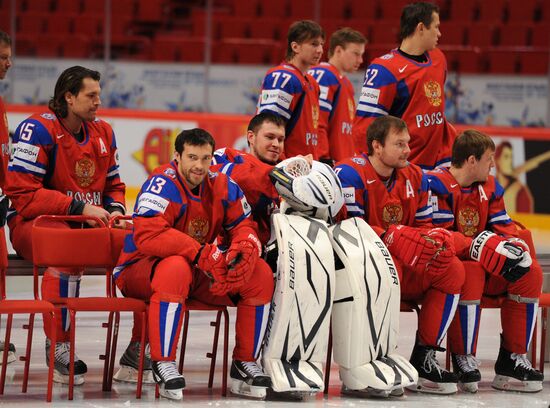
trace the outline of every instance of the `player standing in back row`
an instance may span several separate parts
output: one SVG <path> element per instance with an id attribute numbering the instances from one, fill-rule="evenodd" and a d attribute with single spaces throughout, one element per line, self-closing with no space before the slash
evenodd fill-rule
<path id="1" fill-rule="evenodd" d="M 262 83 L 262 88 L 258 104 L 258 113 L 265 111 L 270 111 L 284 118 L 286 122 L 286 133 L 284 157 L 312 154 L 314 160 L 328 157 L 328 140 L 319 136 L 319 87 L 314 78 L 307 73 L 310 68 L 319 63 L 322 55 L 325 35 L 320 25 L 310 20 L 296 21 L 290 26 L 287 37 L 287 51 L 285 61 L 268 71 Z"/>
<path id="2" fill-rule="evenodd" d="M 353 156 L 355 150 L 352 135 L 352 125 L 356 107 L 354 97 L 355 91 L 347 75 L 356 72 L 363 61 L 366 39 L 361 33 L 348 27 L 336 31 L 331 35 L 328 53 L 329 60 L 318 65 L 308 71 L 318 81 L 320 88 L 319 102 L 320 106 L 320 114 L 319 135 L 327 138 L 329 146 L 329 158 L 336 162 Z"/>
<path id="3" fill-rule="evenodd" d="M 402 118 L 407 124 L 411 138 L 409 146 L 411 150 L 409 160 L 425 170 L 450 165 L 451 150 L 453 142 L 456 137 L 456 131 L 447 121 L 445 114 L 445 100 L 444 87 L 447 71 L 447 64 L 444 54 L 436 47 L 441 34 L 440 29 L 439 10 L 436 4 L 421 2 L 407 5 L 402 11 L 400 27 L 401 43 L 399 47 L 380 57 L 373 60 L 366 70 L 364 81 L 353 125 L 353 135 L 357 154 L 366 150 L 365 132 L 368 127 L 376 117 L 390 115 Z"/>

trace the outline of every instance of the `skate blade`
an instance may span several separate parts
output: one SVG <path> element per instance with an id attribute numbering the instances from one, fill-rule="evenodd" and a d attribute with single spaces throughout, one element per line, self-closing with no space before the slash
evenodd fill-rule
<path id="1" fill-rule="evenodd" d="M 126 366 L 121 365 L 113 377 L 113 380 L 120 382 L 131 383 L 137 383 L 138 375 L 138 370 L 132 367 Z M 156 384 L 153 378 L 152 370 L 144 370 L 142 383 L 148 385 Z"/>
<path id="2" fill-rule="evenodd" d="M 279 392 L 275 391 L 268 387 L 267 392 L 266 399 L 270 400 L 281 401 L 303 401 L 307 399 L 316 395 L 320 390 L 302 391 L 285 391 Z"/>
<path id="3" fill-rule="evenodd" d="M 66 375 L 61 373 L 57 370 L 54 369 L 53 381 L 56 383 L 63 384 L 69 384 L 69 375 Z M 80 385 L 84 384 L 84 376 L 85 375 L 81 374 L 79 375 L 75 375 L 74 378 L 74 385 Z"/>
<path id="4" fill-rule="evenodd" d="M 406 388 L 411 391 L 416 392 L 431 394 L 446 395 L 457 393 L 458 389 L 456 383 L 436 383 L 419 377 L 417 385 L 407 386 Z"/>
<path id="5" fill-rule="evenodd" d="M 264 387 L 252 386 L 243 381 L 232 379 L 230 389 L 231 393 L 236 395 L 243 396 L 256 399 L 266 399 L 267 389 L 268 388 Z"/>
<path id="6" fill-rule="evenodd" d="M 8 351 L 7 360 L 7 364 L 9 364 L 15 361 L 16 361 L 16 356 L 14 352 L 10 351 Z M 2 360 L 3 351 L 0 351 L 0 367 L 2 364 L 3 358 Z"/>
<path id="7" fill-rule="evenodd" d="M 505 391 L 511 391 L 527 393 L 534 393 L 539 392 L 543 389 L 541 381 L 521 381 L 515 378 L 507 376 L 500 375 L 496 375 L 491 386 L 495 389 Z"/>
<path id="8" fill-rule="evenodd" d="M 476 382 L 471 382 L 465 383 L 459 382 L 458 385 L 458 387 L 461 391 L 471 393 L 477 393 L 478 389 L 478 383 Z"/>
<path id="9" fill-rule="evenodd" d="M 382 390 L 374 389 L 369 387 L 365 389 L 357 390 L 350 389 L 345 386 L 342 386 L 341 393 L 344 395 L 360 398 L 381 398 L 400 397 L 404 395 L 404 390 L 401 386 L 392 390 Z"/>
<path id="10" fill-rule="evenodd" d="M 164 388 L 164 384 L 162 384 L 159 388 L 159 393 L 162 397 L 173 400 L 180 400 L 183 398 L 182 389 L 168 390 Z"/>

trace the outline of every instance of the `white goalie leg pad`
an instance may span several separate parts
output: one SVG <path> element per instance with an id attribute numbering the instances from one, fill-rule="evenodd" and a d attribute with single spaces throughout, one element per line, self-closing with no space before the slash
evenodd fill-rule
<path id="1" fill-rule="evenodd" d="M 322 364 L 326 358 L 334 283 L 334 258 L 327 224 L 320 220 L 299 216 L 280 214 L 273 214 L 272 225 L 275 232 L 278 247 L 277 274 L 275 289 L 266 333 L 262 360 L 264 369 L 271 376 L 274 392 L 318 392 L 324 389 Z"/>
<path id="2" fill-rule="evenodd" d="M 330 227 L 331 237 L 334 250 L 338 257 L 336 264 L 336 284 L 332 318 L 332 325 L 334 358 L 340 367 L 340 377 L 347 388 L 353 390 L 368 389 L 389 390 L 413 384 L 417 381 L 418 374 L 408 361 L 393 352 L 396 348 L 399 330 L 400 288 L 397 270 L 389 252 L 379 237 L 362 218 L 352 218 Z"/>

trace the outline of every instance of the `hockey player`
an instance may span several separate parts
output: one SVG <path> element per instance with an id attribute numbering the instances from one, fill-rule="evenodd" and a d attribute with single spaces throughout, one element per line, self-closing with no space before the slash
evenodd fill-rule
<path id="1" fill-rule="evenodd" d="M 532 339 L 542 284 L 542 271 L 535 259 L 533 250 L 525 242 L 532 242 L 528 230 L 519 230 L 506 211 L 503 198 L 504 190 L 489 171 L 494 167 L 495 144 L 486 134 L 473 130 L 467 130 L 453 142 L 451 169 L 441 169 L 428 173 L 433 197 L 434 223 L 454 231 L 457 254 L 463 260 L 477 260 L 465 262 L 468 272 L 461 292 L 458 311 L 449 331 L 449 337 L 454 369 L 464 390 L 471 392 L 477 391 L 477 383 L 481 380 L 476 353 L 478 330 L 480 319 L 480 301 L 482 294 L 507 296 L 501 307 L 502 336 L 500 351 L 495 366 L 495 376 L 492 386 L 497 389 L 530 392 L 541 391 L 543 375 L 532 367 L 526 355 Z M 486 248 L 494 247 L 498 253 L 507 255 L 505 259 L 487 256 Z M 506 270 L 499 267 L 504 261 L 514 266 Z"/>
<path id="2" fill-rule="evenodd" d="M 44 214 L 76 215 L 80 214 L 97 217 L 106 224 L 109 219 L 125 213 L 125 185 L 120 179 L 115 136 L 110 125 L 96 117 L 100 103 L 100 73 L 80 66 L 74 66 L 63 71 L 56 82 L 54 94 L 49 103 L 50 112 L 32 115 L 18 126 L 13 137 L 14 151 L 8 170 L 6 192 L 14 207 L 8 216 L 12 245 L 18 254 L 28 260 L 32 260 L 32 248 L 31 231 L 34 218 Z M 46 300 L 78 296 L 82 269 L 74 268 L 48 267 L 44 274 L 41 287 L 42 297 Z M 55 363 L 54 381 L 68 383 L 69 351 L 69 315 L 64 307 L 57 331 L 57 342 L 55 346 Z M 88 366 L 75 356 L 75 384 L 82 384 Z M 49 316 L 45 316 L 44 330 L 49 338 Z M 50 341 L 46 338 L 46 356 L 49 356 Z M 70 228 L 65 224 L 56 223 L 55 227 Z"/>
<path id="3" fill-rule="evenodd" d="M 337 164 L 335 169 L 342 183 L 346 205 L 347 217 L 360 216 L 381 236 L 396 261 L 399 272 L 402 299 L 422 300 L 422 306 L 419 316 L 417 339 L 410 361 L 419 373 L 418 385 L 411 390 L 429 393 L 449 394 L 457 391 L 457 377 L 439 366 L 436 356 L 455 311 L 465 272 L 462 264 L 455 256 L 447 235 L 440 229 L 432 229 L 432 210 L 429 204 L 429 193 L 427 179 L 419 167 L 407 162 L 410 151 L 408 144 L 410 139 L 405 122 L 392 116 L 383 116 L 373 121 L 367 132 L 368 154 L 358 155 Z"/>
<path id="4" fill-rule="evenodd" d="M 346 75 L 356 72 L 363 61 L 366 39 L 361 33 L 347 27 L 336 31 L 331 35 L 328 52 L 328 62 L 323 62 L 309 70 L 309 74 L 315 78 L 319 84 L 320 88 L 319 103 L 320 107 L 319 134 L 321 139 L 327 139 L 329 144 L 329 158 L 335 161 L 339 161 L 351 157 L 354 153 L 354 144 L 352 136 L 352 126 L 355 110 L 354 89 Z"/>
<path id="5" fill-rule="evenodd" d="M 444 55 L 437 47 L 438 40 L 441 35 L 440 29 L 439 10 L 436 4 L 423 2 L 406 5 L 402 12 L 400 31 L 401 43 L 398 49 L 394 49 L 379 58 L 375 58 L 367 68 L 353 126 L 353 136 L 357 153 L 367 151 L 364 136 L 369 125 L 379 116 L 390 115 L 402 118 L 407 124 L 411 137 L 410 146 L 411 152 L 408 160 L 426 170 L 441 166 L 449 166 L 451 147 L 456 133 L 445 117 L 445 97 L 444 86 L 448 67 Z"/>
<path id="6" fill-rule="evenodd" d="M 319 134 L 319 87 L 315 79 L 307 73 L 308 69 L 319 63 L 323 51 L 324 33 L 321 27 L 313 21 L 305 20 L 293 23 L 288 30 L 286 60 L 281 64 L 269 70 L 263 80 L 261 93 L 258 102 L 258 113 L 265 111 L 270 111 L 282 117 L 286 122 L 286 139 L 284 157 L 291 157 L 300 154 L 311 154 L 315 160 L 328 156 L 328 141 Z"/>
<path id="7" fill-rule="evenodd" d="M 5 182 L 10 155 L 9 146 L 9 131 L 5 106 L 2 98 L 0 97 L 0 190 L 0 240 L 5 249 L 5 259 L 1 260 L 7 266 L 7 250 L 5 240 L 5 228 L 8 206 L 8 199 L 5 194 Z M 7 72 L 12 65 L 12 60 L 11 39 L 7 33 L 0 31 L 0 80 L 5 79 Z M 8 353 L 8 364 L 16 360 L 14 345 L 10 343 Z M 4 341 L 0 341 L 0 354 L 4 349 Z"/>
<path id="8" fill-rule="evenodd" d="M 214 149 L 214 140 L 210 134 L 201 129 L 184 130 L 176 137 L 174 161 L 155 170 L 143 186 L 138 196 L 135 209 L 133 232 L 128 235 L 115 272 L 116 283 L 124 295 L 149 300 L 149 337 L 153 374 L 163 396 L 174 399 L 181 399 L 185 381 L 177 369 L 175 358 L 185 302 L 189 296 L 211 304 L 237 306 L 236 341 L 230 375 L 232 380 L 231 389 L 233 393 L 263 398 L 271 382 L 255 362 L 261 345 L 273 290 L 273 280 L 270 268 L 260 257 L 261 249 L 250 214 L 250 207 L 240 188 L 224 174 L 208 172 Z M 229 247 L 225 253 L 214 241 L 222 232 L 228 236 Z"/>
<path id="9" fill-rule="evenodd" d="M 212 170 L 226 174 L 236 181 L 243 191 L 251 208 L 252 215 L 258 226 L 258 234 L 263 246 L 270 239 L 270 216 L 273 209 L 279 202 L 279 196 L 269 177 L 274 165 L 278 163 L 283 152 L 285 136 L 285 122 L 283 118 L 269 111 L 265 111 L 256 115 L 250 120 L 247 131 L 247 139 L 250 149 L 250 154 L 231 148 L 223 148 L 216 150 L 214 154 Z"/>

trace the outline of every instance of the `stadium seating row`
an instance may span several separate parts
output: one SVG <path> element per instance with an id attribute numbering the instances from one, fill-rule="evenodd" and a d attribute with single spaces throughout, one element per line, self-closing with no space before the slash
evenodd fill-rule
<path id="1" fill-rule="evenodd" d="M 442 37 L 439 44 L 447 51 L 450 69 L 462 72 L 477 72 L 547 74 L 548 69 L 548 51 L 550 47 L 550 24 L 541 17 L 550 14 L 550 1 L 532 0 L 495 0 L 490 2 L 477 0 L 438 0 L 442 13 Z M 170 15 L 169 10 L 175 10 L 175 0 L 117 0 L 111 2 L 113 19 L 110 28 L 112 58 L 119 59 L 189 62 L 203 62 L 206 13 L 199 0 L 185 1 L 187 13 Z M 315 0 L 267 2 L 256 0 L 215 0 L 212 30 L 213 40 L 212 61 L 218 63 L 273 64 L 280 62 L 284 54 L 286 32 L 290 23 L 298 18 L 310 18 L 317 4 Z M 82 58 L 103 56 L 105 23 L 105 2 L 96 0 L 21 0 L 16 2 L 17 54 L 25 56 Z M 367 62 L 398 44 L 398 24 L 395 20 L 408 0 L 347 0 L 335 1 L 319 0 L 321 23 L 328 35 L 340 27 L 350 26 L 366 34 L 369 42 L 364 60 Z M 0 28 L 9 31 L 11 0 L 0 0 Z M 490 19 L 489 15 L 505 17 Z M 144 23 L 149 29 L 143 31 Z M 479 20 L 472 23 L 469 18 Z"/>

